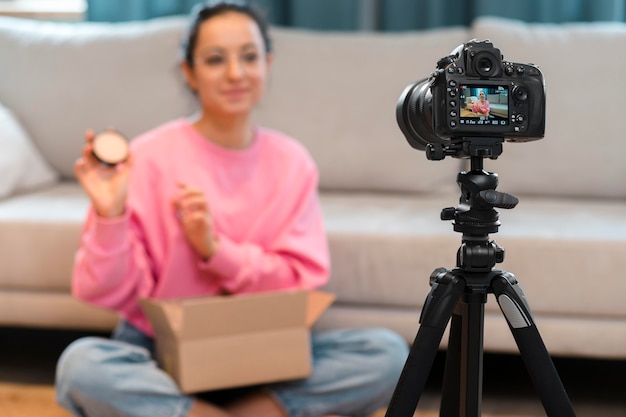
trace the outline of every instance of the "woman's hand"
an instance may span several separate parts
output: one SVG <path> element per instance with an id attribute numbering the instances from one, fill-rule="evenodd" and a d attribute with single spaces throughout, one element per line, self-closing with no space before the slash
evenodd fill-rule
<path id="1" fill-rule="evenodd" d="M 81 157 L 75 162 L 74 170 L 76 177 L 88 195 L 97 214 L 103 217 L 114 217 L 121 216 L 125 210 L 126 201 L 128 190 L 128 185 L 132 162 L 132 155 L 122 164 L 113 167 L 105 166 L 96 159 L 93 154 L 93 142 L 95 135 L 93 131 L 87 131 L 85 135 L 86 141 L 82 151 Z"/>
<path id="2" fill-rule="evenodd" d="M 214 232 L 213 219 L 204 193 L 200 189 L 184 183 L 179 183 L 179 193 L 173 200 L 174 209 L 181 223 L 183 231 L 187 240 L 202 259 L 207 260 L 213 256 L 217 249 L 218 242 Z"/>

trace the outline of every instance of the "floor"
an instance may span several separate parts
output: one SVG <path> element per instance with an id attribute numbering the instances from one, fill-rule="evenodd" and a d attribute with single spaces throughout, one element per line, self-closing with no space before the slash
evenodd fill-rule
<path id="1" fill-rule="evenodd" d="M 77 338 L 88 334 L 80 332 L 0 328 L 0 391 L 7 386 L 23 387 L 35 400 L 41 396 L 41 401 L 50 401 L 53 405 L 52 390 L 56 360 L 66 345 Z M 626 417 L 626 361 L 615 361 L 554 358 L 555 365 L 574 406 L 578 417 Z M 527 417 L 544 416 L 545 414 L 527 374 L 520 357 L 513 355 L 486 354 L 484 360 L 484 383 L 482 403 L 483 416 L 514 417 Z M 415 416 L 433 417 L 439 414 L 439 391 L 445 356 L 442 352 L 437 358 L 433 366 L 427 388 L 422 395 Z M 5 408 L 0 414 L 8 417 L 15 414 Z M 58 411 L 53 416 L 66 416 L 64 412 Z M 374 417 L 384 417 L 384 410 L 378 413 Z M 0 403 L 0 412 L 3 407 Z"/>

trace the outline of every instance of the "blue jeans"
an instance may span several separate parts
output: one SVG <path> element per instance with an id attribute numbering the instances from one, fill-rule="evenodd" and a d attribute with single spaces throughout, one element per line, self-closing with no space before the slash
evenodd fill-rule
<path id="1" fill-rule="evenodd" d="M 187 415 L 195 397 L 182 394 L 176 384 L 155 362 L 153 340 L 123 320 L 113 333 L 112 339 L 88 337 L 77 340 L 67 347 L 59 359 L 56 376 L 56 394 L 58 403 L 77 416 L 92 417 L 132 416 L 163 417 L 183 417 Z M 386 329 L 354 329 L 312 333 L 313 374 L 305 379 L 256 387 L 269 390 L 283 407 L 290 417 L 316 417 L 332 414 L 351 416 L 365 416 L 386 405 L 389 400 L 408 354 L 408 344 L 398 335 Z M 216 404 L 232 399 L 233 395 L 241 394 L 241 389 L 209 393 L 206 399 Z"/>

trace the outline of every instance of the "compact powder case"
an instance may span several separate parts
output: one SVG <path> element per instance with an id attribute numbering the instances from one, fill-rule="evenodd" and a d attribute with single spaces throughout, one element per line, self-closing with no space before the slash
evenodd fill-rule
<path id="1" fill-rule="evenodd" d="M 127 159 L 129 151 L 128 146 L 128 141 L 124 135 L 114 130 L 107 130 L 95 135 L 93 142 L 93 154 L 96 159 L 103 164 L 109 166 L 114 166 L 125 161 Z"/>

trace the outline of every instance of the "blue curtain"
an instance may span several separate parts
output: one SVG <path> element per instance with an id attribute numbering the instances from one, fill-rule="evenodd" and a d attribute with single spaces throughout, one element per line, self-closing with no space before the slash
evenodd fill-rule
<path id="1" fill-rule="evenodd" d="M 108 21 L 113 22 L 120 21 L 143 20 L 156 17 L 183 14 L 187 14 L 198 0 L 87 0 L 87 20 L 94 21 Z"/>
<path id="2" fill-rule="evenodd" d="M 264 12 L 273 25 L 324 30 L 367 30 L 400 31 L 452 26 L 468 26 L 477 17 L 486 15 L 513 18 L 533 22 L 626 21 L 626 0 L 356 0 L 253 0 Z M 199 0 L 87 0 L 87 19 L 94 21 L 116 21 L 139 20 L 170 15 L 187 14 Z"/>
<path id="3" fill-rule="evenodd" d="M 557 23 L 591 21 L 626 21 L 626 0 L 525 0 L 519 1 L 489 0 L 380 0 L 380 30 L 406 30 L 432 28 L 446 26 L 468 26 L 477 17 L 487 15 L 518 19 L 530 22 Z"/>
<path id="4" fill-rule="evenodd" d="M 142 20 L 173 15 L 187 15 L 195 4 L 200 3 L 202 0 L 87 0 L 87 20 L 92 21 L 106 21 L 110 22 L 123 21 Z M 290 26 L 291 16 L 291 8 L 293 1 L 289 0 L 252 0 L 265 14 L 269 21 L 275 24 Z"/>

